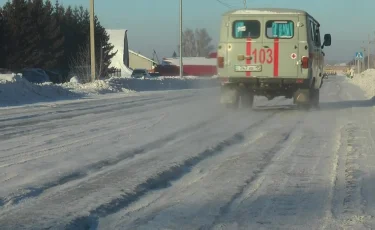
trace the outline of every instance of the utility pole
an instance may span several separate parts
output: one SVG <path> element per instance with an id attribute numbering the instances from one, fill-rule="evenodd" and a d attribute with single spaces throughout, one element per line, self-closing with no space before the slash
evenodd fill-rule
<path id="1" fill-rule="evenodd" d="M 362 51 L 363 57 L 364 58 L 358 58 L 358 73 L 362 72 L 363 70 L 364 72 L 363 64 L 364 66 L 364 61 L 366 50 L 367 49 L 363 46 L 359 47 L 361 48 L 360 50 Z M 365 43 L 364 40 L 363 43 Z"/>
<path id="2" fill-rule="evenodd" d="M 368 43 L 367 54 L 368 60 L 366 61 L 368 61 L 367 65 L 367 69 L 370 69 L 370 52 L 371 54 L 370 49 L 371 40 L 370 42 L 371 37 L 370 39 L 370 34 L 368 34 Z"/>
<path id="3" fill-rule="evenodd" d="M 96 74 L 95 55 L 95 32 L 94 13 L 94 0 L 90 0 L 90 44 L 91 62 L 91 73 L 92 81 L 95 81 L 96 79 Z"/>
<path id="4" fill-rule="evenodd" d="M 180 72 L 179 74 L 181 79 L 183 76 L 183 69 L 182 48 L 183 35 L 182 30 L 183 32 L 182 23 L 182 0 L 180 0 L 179 14 L 180 30 L 179 28 L 180 36 L 180 43 L 179 41 L 180 45 L 179 47 L 180 55 Z"/>
<path id="5" fill-rule="evenodd" d="M 243 0 L 245 10 L 247 8 L 247 4 L 246 0 Z"/>
<path id="6" fill-rule="evenodd" d="M 363 54 L 363 58 L 361 60 L 361 72 L 365 71 L 366 70 L 365 66 L 366 68 L 365 57 L 366 51 L 366 47 L 364 46 L 360 47 L 362 48 Z"/>

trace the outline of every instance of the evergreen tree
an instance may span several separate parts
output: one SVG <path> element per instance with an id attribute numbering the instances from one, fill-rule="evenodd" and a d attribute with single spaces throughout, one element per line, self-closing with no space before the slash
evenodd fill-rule
<path id="1" fill-rule="evenodd" d="M 33 67 L 44 68 L 43 64 L 44 60 L 43 61 L 44 52 L 43 48 L 44 44 L 44 38 L 46 35 L 44 32 L 44 26 L 45 22 L 47 19 L 45 18 L 44 11 L 43 0 L 28 0 L 27 4 L 28 14 L 32 20 L 32 25 L 34 38 L 33 45 L 35 46 L 32 52 L 34 53 L 32 62 L 32 63 L 29 64 Z"/>
<path id="2" fill-rule="evenodd" d="M 5 26 L 6 22 L 3 14 L 3 10 L 0 6 L 0 68 L 4 68 L 5 67 L 6 51 L 6 41 L 5 30 Z"/>
<path id="3" fill-rule="evenodd" d="M 61 27 L 64 37 L 64 54 L 63 58 L 61 62 L 61 66 L 63 70 L 63 74 L 64 80 L 67 80 L 68 74 L 70 71 L 69 64 L 70 60 L 76 53 L 78 49 L 76 47 L 75 38 L 76 36 L 75 31 L 77 31 L 77 22 L 74 20 L 72 7 L 68 6 L 67 8 L 61 7 L 60 12 L 61 13 L 62 13 L 61 23 Z"/>
<path id="4" fill-rule="evenodd" d="M 96 62 L 98 63 L 97 68 L 96 66 L 98 75 L 103 76 L 107 76 L 109 67 L 111 63 L 111 59 L 116 55 L 118 51 L 114 52 L 112 52 L 114 48 L 114 46 L 108 42 L 110 38 L 104 27 L 102 27 L 97 17 L 95 15 L 94 21 L 95 19 L 95 44 Z"/>
<path id="5" fill-rule="evenodd" d="M 69 71 L 74 70 L 74 66 L 69 65 L 72 59 L 83 56 L 83 48 L 86 49 L 84 65 L 90 65 L 89 57 L 90 33 L 90 18 L 89 11 L 81 6 L 72 8 L 71 6 L 64 8 L 57 0 L 53 6 L 50 0 L 13 0 L 7 2 L 0 10 L 0 67 L 5 67 L 17 71 L 27 67 L 32 68 L 56 69 L 65 70 L 63 74 L 66 78 Z M 101 25 L 97 17 L 95 17 L 95 41 L 97 66 L 101 76 L 106 75 L 109 67 L 111 58 L 117 53 L 112 53 L 114 47 L 109 42 L 109 37 L 105 30 Z"/>
<path id="6" fill-rule="evenodd" d="M 43 34 L 44 32 L 43 41 L 43 57 L 44 65 L 43 63 L 44 68 L 50 69 L 59 67 L 59 61 L 63 57 L 64 53 L 64 37 L 57 19 L 54 14 L 54 9 L 50 1 L 48 0 L 45 2 L 43 19 L 46 21 L 42 24 Z"/>
<path id="7" fill-rule="evenodd" d="M 26 67 L 36 67 L 34 61 L 38 59 L 39 55 L 37 48 L 38 40 L 39 38 L 34 25 L 32 16 L 29 14 L 28 3 L 24 0 L 13 0 L 12 2 L 8 2 L 4 5 L 3 10 L 3 14 L 7 22 L 5 26 L 5 31 L 7 47 L 6 54 L 6 64 L 7 68 L 14 70 L 19 70 Z"/>

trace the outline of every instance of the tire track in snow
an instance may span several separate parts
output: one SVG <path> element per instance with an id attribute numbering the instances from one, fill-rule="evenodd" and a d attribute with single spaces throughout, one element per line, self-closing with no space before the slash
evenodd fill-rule
<path id="1" fill-rule="evenodd" d="M 38 149 L 37 151 L 39 154 L 43 152 L 49 151 L 62 148 L 71 144 L 77 143 L 77 140 L 73 140 L 73 142 L 69 142 L 62 145 L 56 146 L 55 147 Z M 175 101 L 166 105 L 164 104 L 157 104 L 157 106 L 155 109 L 155 105 L 151 105 L 154 106 L 153 110 L 170 106 L 172 106 L 178 103 L 179 104 L 184 103 L 184 102 L 189 100 L 188 98 L 182 97 L 187 100 L 182 100 L 184 101 L 179 100 Z M 50 130 L 60 125 L 61 127 L 61 124 L 57 124 L 55 119 L 52 121 L 48 123 L 51 123 L 47 125 L 45 124 L 41 127 L 39 128 L 45 130 L 47 127 L 49 131 Z M 126 115 L 131 115 L 137 113 L 145 112 L 149 110 L 149 109 L 146 104 L 146 107 L 141 110 L 134 110 L 134 109 L 130 112 L 126 112 Z M 33 153 L 30 153 L 28 150 L 17 154 L 12 154 L 12 156 L 24 155 L 33 155 Z M 22 131 L 17 131 L 17 136 L 20 135 L 24 135 L 28 132 L 24 133 L 26 132 Z M 29 132 L 34 132 L 39 129 L 36 129 L 35 127 L 31 127 Z M 5 161 L 1 160 L 5 157 L 0 155 L 0 163 Z M 118 117 L 123 116 L 123 114 L 119 113 L 114 117 Z M 110 133 L 117 130 L 113 130 L 110 132 L 103 133 L 106 134 Z M 137 119 L 134 121 L 140 120 L 144 120 L 142 119 Z M 124 131 L 124 128 L 119 129 Z M 89 137 L 87 138 L 91 139 L 93 138 Z M 85 144 L 84 144 L 80 146 L 85 146 Z M 6 157 L 12 157 L 10 156 L 5 156 Z M 22 144 L 21 142 L 18 146 Z M 2 167 L 0 164 L 0 168 Z M 1 133 L 0 136 L 1 138 Z M 80 141 L 82 140 L 81 138 Z"/>
<path id="2" fill-rule="evenodd" d="M 287 151 L 290 145 L 284 146 L 287 142 L 293 143 L 293 140 L 290 139 L 291 136 L 302 122 L 300 119 L 292 128 L 285 132 L 281 136 L 282 138 L 274 145 L 269 148 L 266 152 L 262 153 L 263 157 L 257 166 L 257 170 L 253 173 L 251 177 L 246 180 L 242 186 L 237 189 L 237 193 L 234 194 L 228 203 L 221 207 L 219 214 L 215 218 L 212 224 L 208 226 L 203 226 L 199 229 L 201 230 L 217 229 L 215 228 L 220 225 L 222 218 L 230 213 L 234 207 L 239 205 L 242 201 L 242 200 L 246 199 L 259 188 L 265 178 L 261 175 L 264 171 L 270 164 L 275 156 L 281 151 Z"/>
<path id="3" fill-rule="evenodd" d="M 37 131 L 40 129 L 42 130 L 46 128 L 45 126 L 37 126 L 40 124 L 50 123 L 48 128 L 51 129 L 55 128 L 59 125 L 56 122 L 86 115 L 97 115 L 101 114 L 110 113 L 114 111 L 122 110 L 126 110 L 126 115 L 129 115 L 149 110 L 148 106 L 152 106 L 152 109 L 162 108 L 190 101 L 192 95 L 185 96 L 169 98 L 161 100 L 147 100 L 147 103 L 136 103 L 129 102 L 115 103 L 120 106 L 113 107 L 109 106 L 102 109 L 96 109 L 95 107 L 89 108 L 87 111 L 85 108 L 81 109 L 71 110 L 64 110 L 53 112 L 47 118 L 38 116 L 38 120 L 32 120 L 15 123 L 7 124 L 3 125 L 0 129 L 0 140 L 7 140 L 12 138 L 17 137 L 30 133 Z M 26 129 L 22 130 L 14 131 L 13 132 L 14 128 L 23 127 L 26 126 Z M 135 107 L 147 107 L 143 109 L 134 110 Z M 76 112 L 76 111 L 86 110 L 83 112 Z M 153 104 L 156 102 L 163 102 L 161 103 Z M 131 104 L 129 105 L 123 105 L 126 104 Z M 75 112 L 72 114 L 68 113 Z M 30 126 L 31 125 L 37 125 L 35 126 Z M 132 110 L 130 111 L 130 107 Z"/>
<path id="4" fill-rule="evenodd" d="M 108 167 L 113 166 L 125 160 L 129 160 L 137 155 L 144 154 L 152 150 L 163 148 L 166 145 L 175 140 L 183 139 L 187 136 L 189 136 L 200 132 L 201 128 L 202 129 L 224 116 L 220 114 L 203 121 L 191 126 L 182 129 L 172 133 L 162 138 L 157 140 L 125 152 L 111 159 L 102 160 L 96 163 L 86 166 L 82 169 L 67 174 L 53 181 L 49 182 L 37 187 L 30 188 L 26 188 L 26 191 L 21 194 L 13 195 L 6 198 L 2 198 L 4 202 L 3 203 L 7 205 L 15 205 L 24 200 L 27 199 L 39 196 L 41 194 L 45 191 L 54 187 L 62 185 L 73 181 L 81 179 L 91 174 L 104 169 Z M 72 146 L 72 143 L 66 143 L 65 146 Z M 121 129 L 128 130 L 129 126 L 121 128 Z M 100 136 L 106 135 L 108 134 L 102 132 Z M 5 166 L 8 167 L 15 164 L 9 164 Z M 49 151 L 52 149 L 50 148 L 44 151 Z M 79 140 L 78 143 L 82 143 L 82 140 Z M 269 115 L 274 117 L 274 114 Z M 56 147 L 61 149 L 61 146 Z M 35 152 L 40 153 L 40 150 Z M 96 138 L 96 136 L 89 138 Z M 21 162 L 24 163 L 25 159 Z M 143 118 L 139 120 L 145 120 Z M 113 130 L 109 131 L 113 133 Z M 52 154 L 46 154 L 49 156 Z M 160 123 L 159 119 L 157 122 Z M 5 167 L 4 165 L 0 167 Z"/>
<path id="5" fill-rule="evenodd" d="M 130 128 L 135 128 L 143 124 L 142 122 L 138 123 L 139 121 L 148 122 L 144 117 L 133 120 L 130 120 L 125 127 L 118 128 L 113 130 L 109 130 L 105 132 L 102 132 L 99 134 L 90 135 L 84 138 L 76 139 L 69 141 L 65 140 L 64 144 L 59 144 L 41 148 L 31 151 L 28 150 L 15 154 L 0 156 L 0 164 L 1 162 L 0 168 L 10 167 L 17 164 L 21 164 L 27 162 L 41 158 L 41 157 L 55 155 L 61 152 L 68 151 L 74 148 L 82 147 L 88 145 L 87 142 L 89 142 L 93 139 L 108 135 L 109 134 L 115 132 L 127 130 Z M 54 150 L 59 150 L 52 153 L 43 154 L 43 153 L 52 151 Z M 16 161 L 9 163 L 4 163 L 8 161 Z M 17 161 L 20 157 L 21 161 Z M 30 157 L 36 155 L 36 157 Z M 26 155 L 29 158 L 25 158 Z"/>
<path id="6" fill-rule="evenodd" d="M 150 178 L 144 182 L 136 186 L 135 192 L 131 193 L 125 193 L 120 197 L 102 205 L 91 211 L 88 216 L 80 217 L 73 220 L 69 225 L 64 227 L 67 229 L 91 229 L 97 225 L 98 219 L 114 213 L 126 207 L 151 191 L 159 189 L 164 189 L 169 187 L 173 181 L 175 181 L 190 173 L 192 168 L 202 161 L 210 157 L 220 154 L 225 150 L 235 145 L 241 144 L 245 139 L 244 133 L 250 129 L 260 126 L 262 124 L 277 113 L 273 113 L 255 124 L 248 127 L 243 131 L 236 133 L 231 137 L 220 142 L 216 145 L 199 153 L 195 156 L 187 159 L 177 165 L 171 167 Z"/>
<path id="7" fill-rule="evenodd" d="M 231 206 L 241 198 L 243 194 L 254 181 L 258 181 L 258 176 L 272 161 L 277 152 L 279 152 L 289 140 L 297 125 L 295 125 L 280 128 L 265 133 L 257 134 L 257 130 L 251 130 L 256 135 L 249 135 L 246 139 L 251 141 L 245 143 L 237 148 L 232 148 L 219 157 L 209 158 L 197 165 L 194 171 L 185 177 L 171 188 L 165 191 L 159 191 L 146 197 L 144 202 L 138 201 L 142 204 L 136 204 L 128 210 L 123 210 L 114 216 L 105 221 L 110 223 L 112 219 L 122 219 L 126 216 L 128 217 L 124 219 L 132 218 L 124 226 L 120 223 L 118 227 L 111 226 L 111 229 L 121 228 L 136 229 L 143 228 L 147 229 L 149 225 L 154 226 L 158 226 L 158 229 L 174 229 L 173 225 L 168 225 L 169 222 L 174 222 L 182 221 L 183 229 L 209 229 L 219 221 L 222 216 L 228 214 Z M 232 191 L 225 191 L 221 189 L 221 184 L 216 186 L 221 191 L 216 191 L 216 187 L 209 188 L 204 185 L 215 179 L 219 178 L 226 181 L 233 177 L 238 177 L 244 179 L 236 182 L 229 181 L 228 186 L 236 188 Z M 202 194 L 202 206 L 194 207 L 186 213 L 183 211 L 172 218 L 168 218 L 168 214 L 180 209 L 171 207 L 176 206 L 186 207 L 185 202 L 190 203 L 200 202 L 196 200 L 190 200 L 189 196 L 196 198 Z M 202 192 L 196 188 L 201 188 L 208 193 L 211 191 L 215 191 L 210 199 L 215 200 L 215 196 L 222 200 L 223 195 L 228 196 L 228 200 L 220 207 L 219 204 L 206 207 L 203 204 L 208 203 L 212 203 L 206 201 Z M 196 217 L 193 222 L 199 223 L 201 218 L 203 222 L 211 223 L 200 228 L 193 224 L 184 226 L 183 219 L 187 219 L 194 218 L 193 213 L 201 217 Z M 234 166 L 241 172 L 235 172 L 227 169 Z"/>
<path id="8" fill-rule="evenodd" d="M 11 126 L 3 122 L 17 121 L 21 120 L 22 121 L 33 118 L 47 116 L 51 115 L 62 114 L 80 111 L 84 112 L 85 111 L 97 109 L 105 109 L 114 106 L 122 105 L 137 106 L 147 104 L 147 102 L 158 101 L 160 100 L 158 99 L 163 99 L 163 97 L 159 97 L 155 98 L 146 98 L 130 101 L 125 101 L 113 103 L 107 103 L 103 105 L 100 105 L 81 107 L 69 109 L 64 108 L 63 110 L 53 110 L 52 112 L 50 108 L 46 109 L 48 111 L 44 113 L 38 111 L 34 114 L 31 115 L 13 116 L 9 118 L 4 119 L 0 119 L 0 121 L 2 125 L 0 125 L 0 129 L 2 129 L 6 127 Z M 42 120 L 24 122 L 22 123 L 12 124 L 14 128 L 15 127 L 14 125 L 18 126 L 22 126 L 27 125 L 39 123 L 41 121 L 45 121 L 41 119 Z M 86 114 L 84 113 L 80 113 L 76 115 L 79 116 L 82 114 Z M 64 106 L 64 105 L 61 107 L 70 107 L 68 106 Z M 141 103 L 144 102 L 143 104 Z"/>
<path id="9" fill-rule="evenodd" d="M 334 190 L 334 198 L 332 202 L 332 213 L 334 218 L 331 223 L 342 228 L 363 228 L 366 220 L 372 219 L 373 217 L 366 214 L 364 210 L 364 197 L 362 197 L 363 187 L 362 182 L 364 174 L 361 163 L 363 159 L 363 154 L 366 154 L 366 149 L 365 151 L 367 138 L 366 130 L 361 128 L 357 123 L 348 123 L 342 128 L 341 133 L 342 138 L 341 143 L 341 147 L 340 149 L 342 154 L 339 159 L 338 170 Z M 326 226 L 329 223 L 328 220 Z"/>
<path id="10" fill-rule="evenodd" d="M 322 136 L 314 124 L 309 124 L 304 120 L 300 127 L 289 141 L 272 161 L 274 163 L 268 165 L 254 182 L 250 184 L 241 197 L 234 202 L 225 216 L 219 216 L 216 224 L 213 229 L 240 229 L 244 228 L 253 229 L 270 229 L 279 228 L 281 225 L 287 229 L 311 228 L 304 225 L 307 219 L 309 224 L 322 222 L 320 216 L 324 214 L 323 210 L 327 200 L 323 194 L 326 194 L 326 175 L 331 172 L 330 168 L 332 161 L 327 159 L 328 157 L 326 153 L 331 150 L 330 146 L 331 140 L 327 141 L 325 136 Z M 305 213 L 311 211 L 311 215 Z"/>
<path id="11" fill-rule="evenodd" d="M 46 130 L 51 130 L 56 128 L 62 125 L 58 122 L 63 122 L 64 120 L 78 117 L 81 118 L 87 115 L 96 115 L 109 113 L 120 110 L 124 110 L 135 107 L 137 106 L 133 105 L 131 106 L 127 106 L 109 107 L 105 109 L 101 110 L 91 110 L 86 112 L 69 114 L 71 112 L 76 112 L 74 111 L 63 111 L 65 110 L 55 112 L 51 112 L 51 116 L 47 117 L 42 117 L 37 120 L 33 120 L 25 121 L 21 123 L 13 124 L 9 124 L 3 127 L 7 128 L 0 131 L 0 140 L 3 141 L 22 136 L 29 134 L 38 132 L 42 132 Z M 147 104 L 141 104 L 137 105 L 141 107 L 143 106 L 147 106 Z M 19 129 L 14 132 L 15 128 L 22 128 L 24 129 Z M 69 115 L 59 115 L 67 113 Z"/>
<path id="12" fill-rule="evenodd" d="M 334 210 L 333 209 L 333 203 L 335 188 L 337 185 L 337 178 L 339 162 L 340 149 L 342 144 L 342 127 L 339 127 L 334 133 L 338 134 L 337 135 L 335 139 L 333 151 L 334 156 L 333 157 L 331 173 L 330 180 L 330 187 L 325 209 L 326 211 L 323 221 L 322 225 L 319 229 L 332 229 L 331 224 L 332 224 Z"/>
<path id="13" fill-rule="evenodd" d="M 5 119 L 1 122 L 11 121 L 15 120 L 15 123 L 1 123 L 4 125 L 0 125 L 0 131 L 6 128 L 12 129 L 16 127 L 20 127 L 38 124 L 48 122 L 51 120 L 55 121 L 60 120 L 69 119 L 89 114 L 97 114 L 95 115 L 111 112 L 111 111 L 120 109 L 122 110 L 126 110 L 126 114 L 136 113 L 139 111 L 130 110 L 138 107 L 149 106 L 164 107 L 172 105 L 179 103 L 183 103 L 188 101 L 196 95 L 191 93 L 178 96 L 169 97 L 161 96 L 153 98 L 146 98 L 129 101 L 121 101 L 121 99 L 116 99 L 120 101 L 120 102 L 106 104 L 102 105 L 103 104 L 88 107 L 67 109 L 65 108 L 58 110 L 52 109 L 54 111 L 45 113 L 49 119 L 44 118 L 39 115 L 34 116 L 39 118 L 36 120 L 25 120 L 28 116 L 21 116 L 21 118 Z M 19 122 L 18 120 L 23 120 L 23 122 Z"/>
<path id="14" fill-rule="evenodd" d="M 242 132 L 238 132 L 231 137 L 220 142 L 216 145 L 201 152 L 194 154 L 195 156 L 186 159 L 166 169 L 160 168 L 161 171 L 155 175 L 153 175 L 143 182 L 137 185 L 133 192 L 123 192 L 121 196 L 119 196 L 111 201 L 105 203 L 92 210 L 88 216 L 75 218 L 69 226 L 81 227 L 91 223 L 93 218 L 99 218 L 99 216 L 105 216 L 115 212 L 127 206 L 144 195 L 148 192 L 157 189 L 168 187 L 172 181 L 178 180 L 180 178 L 184 175 L 190 172 L 191 168 L 203 160 L 221 153 L 225 149 L 242 142 L 244 138 L 244 132 L 250 129 L 257 127 L 279 112 L 277 112 L 266 115 L 248 127 Z M 92 193 L 95 188 L 94 184 L 99 182 L 93 182 L 83 181 L 79 187 L 72 187 L 68 193 L 73 195 L 75 189 L 80 190 L 85 190 L 85 193 Z M 111 181 L 109 178 L 117 178 L 121 174 L 122 176 L 127 169 L 117 169 L 104 175 L 104 178 L 99 178 L 100 180 Z M 93 177 L 96 178 L 97 174 Z M 150 158 L 150 164 L 152 161 Z M 47 199 L 51 201 L 51 198 Z M 3 213 L 3 219 L 5 217 Z"/>

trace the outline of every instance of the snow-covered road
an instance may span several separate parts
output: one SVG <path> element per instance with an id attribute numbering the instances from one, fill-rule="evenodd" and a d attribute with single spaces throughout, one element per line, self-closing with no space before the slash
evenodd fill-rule
<path id="1" fill-rule="evenodd" d="M 261 98 L 256 101 L 258 108 L 253 111 L 228 111 L 218 104 L 218 89 L 189 90 L 149 93 L 141 93 L 136 96 L 111 96 L 96 100 L 74 101 L 70 103 L 51 104 L 0 110 L 0 229 L 224 229 L 375 229 L 375 118 L 374 101 L 366 100 L 362 91 L 339 75 L 326 81 L 321 93 L 321 110 L 297 111 L 290 101 L 279 97 L 271 102 Z"/>

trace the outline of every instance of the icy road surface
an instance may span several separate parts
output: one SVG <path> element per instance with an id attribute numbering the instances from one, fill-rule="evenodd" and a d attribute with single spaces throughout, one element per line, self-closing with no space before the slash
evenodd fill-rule
<path id="1" fill-rule="evenodd" d="M 375 227 L 375 113 L 372 102 L 365 99 L 362 91 L 349 83 L 342 77 L 331 77 L 324 85 L 321 96 L 321 110 L 298 111 L 291 105 L 291 101 L 280 98 L 268 102 L 261 97 L 256 103 L 259 107 L 254 111 L 239 110 L 232 113 L 218 105 L 218 89 L 190 90 L 142 94 L 131 97 L 122 96 L 44 106 L 7 109 L 0 110 L 0 229 L 229 229 L 369 229 Z"/>

